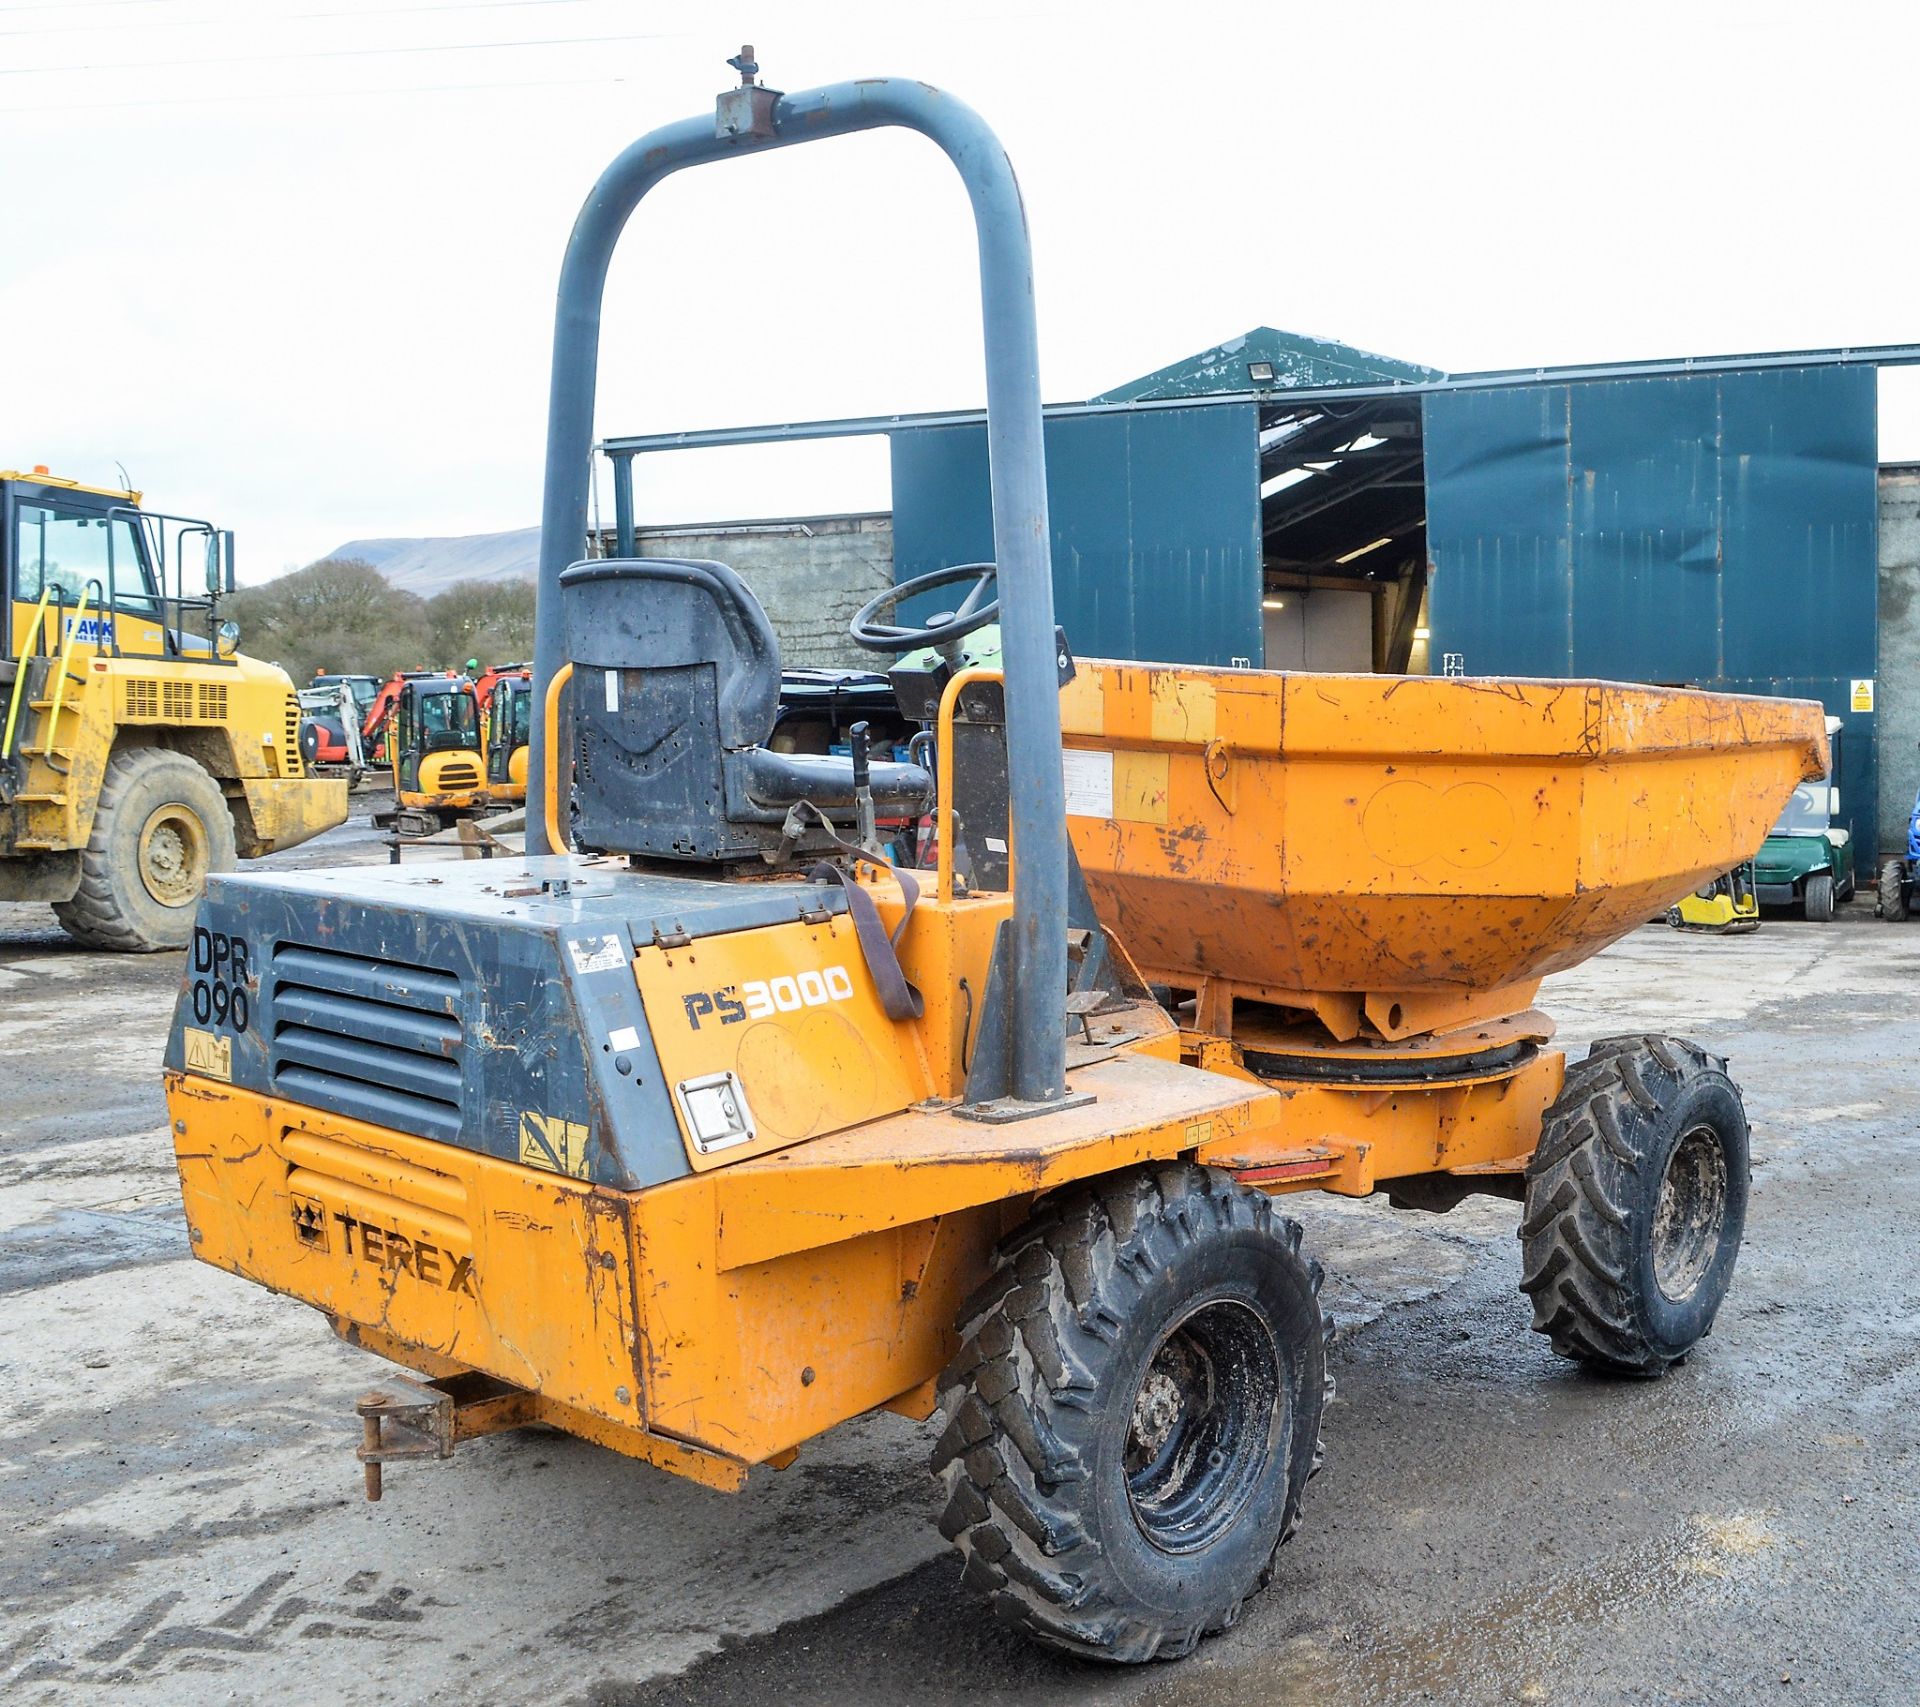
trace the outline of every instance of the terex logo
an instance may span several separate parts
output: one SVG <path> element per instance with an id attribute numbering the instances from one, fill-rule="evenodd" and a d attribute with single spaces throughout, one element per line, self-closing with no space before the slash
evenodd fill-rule
<path id="1" fill-rule="evenodd" d="M 726 1025 L 851 999 L 855 990 L 849 973 L 843 965 L 836 965 L 763 981 L 752 980 L 710 992 L 690 992 L 682 998 L 691 1029 L 698 1031 L 703 1017 L 716 1016 L 720 1024 Z"/>
<path id="2" fill-rule="evenodd" d="M 425 1284 L 476 1297 L 473 1259 L 457 1255 L 425 1240 L 406 1236 L 395 1230 L 367 1223 L 343 1211 L 332 1211 L 330 1221 L 342 1232 L 342 1253 L 349 1258 L 409 1274 Z M 327 1253 L 330 1249 L 329 1211 L 316 1199 L 295 1194 L 291 1204 L 296 1239 L 311 1249 Z"/>

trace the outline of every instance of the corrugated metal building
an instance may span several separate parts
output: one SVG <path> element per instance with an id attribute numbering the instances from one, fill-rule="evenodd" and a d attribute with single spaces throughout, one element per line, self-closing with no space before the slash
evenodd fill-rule
<path id="1" fill-rule="evenodd" d="M 1058 617 L 1081 654 L 1265 667 L 1607 677 L 1816 697 L 1848 722 L 1846 803 L 1860 845 L 1874 845 L 1876 789 L 1877 366 L 1920 360 L 1920 345 L 1447 376 L 1331 342 L 1261 329 L 1083 403 L 1049 409 L 1046 430 Z M 657 449 L 881 433 L 891 441 L 894 578 L 992 556 L 983 417 L 976 413 L 869 418 L 609 440 L 620 529 L 632 535 L 631 457 Z"/>

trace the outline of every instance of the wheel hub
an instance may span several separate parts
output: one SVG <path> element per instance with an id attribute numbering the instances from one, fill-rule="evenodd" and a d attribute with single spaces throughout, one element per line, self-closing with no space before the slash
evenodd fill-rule
<path id="1" fill-rule="evenodd" d="M 1693 1294 L 1717 1255 L 1726 1212 L 1727 1166 L 1725 1151 L 1715 1130 L 1704 1124 L 1687 1130 L 1676 1143 L 1663 1177 L 1653 1225 L 1652 1252 L 1656 1285 L 1671 1302 L 1680 1303 Z"/>
<path id="2" fill-rule="evenodd" d="M 172 803 L 156 808 L 142 828 L 139 845 L 139 871 L 143 885 L 154 901 L 169 907 L 191 906 L 199 897 L 208 866 L 207 835 L 197 816 L 186 806 Z"/>
<path id="3" fill-rule="evenodd" d="M 1144 1537 L 1163 1552 L 1182 1554 L 1203 1550 L 1234 1524 L 1265 1478 L 1283 1408 L 1280 1360 L 1269 1330 L 1252 1308 L 1231 1299 L 1198 1306 L 1164 1335 L 1140 1381 L 1132 1405 L 1124 1455 L 1129 1501 Z"/>
<path id="4" fill-rule="evenodd" d="M 1181 1414 L 1184 1399 L 1179 1384 L 1157 1359 L 1136 1397 L 1132 1426 L 1129 1438 L 1130 1445 L 1149 1458 L 1165 1444 Z"/>

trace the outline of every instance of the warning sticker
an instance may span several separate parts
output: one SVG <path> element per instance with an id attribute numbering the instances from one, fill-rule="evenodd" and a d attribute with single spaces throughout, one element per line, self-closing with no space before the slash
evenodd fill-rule
<path id="1" fill-rule="evenodd" d="M 588 1173 L 587 1146 L 590 1133 L 587 1125 L 526 1110 L 520 1115 L 519 1153 L 522 1164 L 583 1179 Z"/>
<path id="2" fill-rule="evenodd" d="M 1062 754 L 1066 812 L 1070 816 L 1112 818 L 1114 802 L 1113 755 L 1109 752 L 1095 752 L 1066 749 Z"/>
<path id="3" fill-rule="evenodd" d="M 1871 678 L 1851 680 L 1850 708 L 1853 713 L 1872 713 L 1874 709 L 1875 680 Z"/>
<path id="4" fill-rule="evenodd" d="M 232 1078 L 232 1041 L 230 1037 L 189 1027 L 184 1030 L 184 1056 L 186 1070 L 231 1083 Z"/>
<path id="5" fill-rule="evenodd" d="M 623 964 L 623 957 L 618 936 L 612 933 L 588 938 L 569 940 L 568 947 L 576 972 L 582 975 L 620 968 Z"/>

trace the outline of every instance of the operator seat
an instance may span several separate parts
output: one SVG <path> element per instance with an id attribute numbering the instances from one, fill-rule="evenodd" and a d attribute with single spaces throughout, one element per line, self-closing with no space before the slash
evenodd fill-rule
<path id="1" fill-rule="evenodd" d="M 797 841 L 783 837 L 789 807 L 805 800 L 838 826 L 856 822 L 853 763 L 849 757 L 782 754 L 766 749 L 779 707 L 781 671 L 778 642 L 757 598 L 729 566 L 710 560 L 616 559 L 576 563 L 560 575 L 574 730 L 575 839 L 584 849 L 672 860 L 719 863 L 754 858 L 785 845 L 794 853 L 818 852 L 832 845 L 827 832 L 811 818 Z M 918 815 L 932 801 L 933 781 L 920 765 L 872 763 L 869 783 L 880 816 Z"/>

